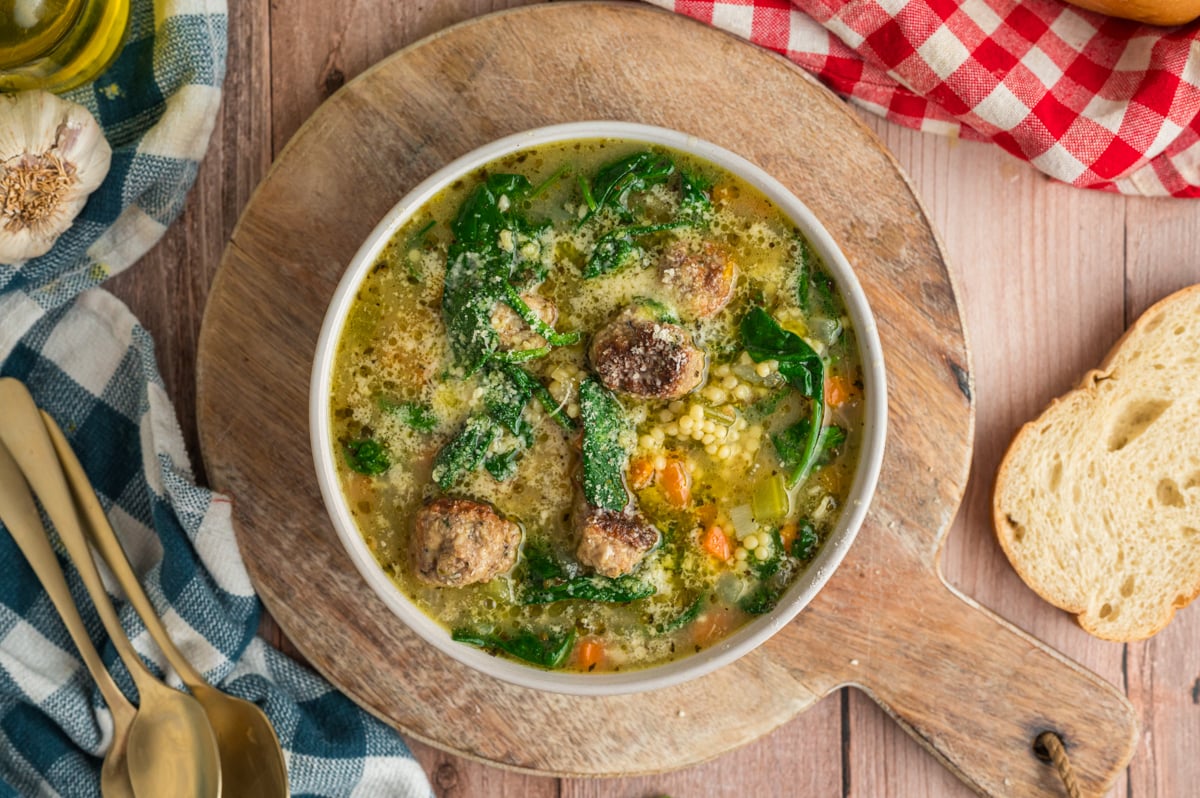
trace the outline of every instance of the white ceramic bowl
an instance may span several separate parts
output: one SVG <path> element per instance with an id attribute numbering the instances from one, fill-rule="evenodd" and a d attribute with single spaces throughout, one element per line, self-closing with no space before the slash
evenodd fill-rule
<path id="1" fill-rule="evenodd" d="M 310 431 L 316 469 L 325 504 L 344 547 L 369 586 L 397 616 L 425 640 L 449 656 L 485 674 L 526 687 L 582 695 L 630 693 L 669 686 L 701 676 L 731 662 L 762 644 L 806 606 L 830 577 L 844 557 L 864 519 L 876 485 L 883 455 L 886 421 L 886 389 L 882 355 L 876 324 L 863 291 L 843 254 L 812 212 L 778 181 L 747 160 L 716 145 L 670 129 L 623 122 L 597 121 L 555 125 L 508 136 L 480 148 L 443 167 L 404 196 L 375 228 L 352 259 L 327 310 L 316 351 L 310 391 Z M 448 631 L 415 606 L 380 567 L 356 526 L 339 485 L 329 411 L 333 362 L 344 321 L 362 280 L 392 237 L 424 204 L 455 180 L 498 158 L 523 149 L 558 141 L 609 138 L 662 145 L 695 155 L 737 175 L 758 188 L 791 218 L 819 253 L 840 290 L 854 326 L 863 364 L 865 408 L 862 448 L 848 500 L 837 525 L 812 562 L 770 613 L 757 617 L 714 646 L 680 660 L 640 670 L 606 674 L 548 671 L 507 659 L 452 640 Z"/>

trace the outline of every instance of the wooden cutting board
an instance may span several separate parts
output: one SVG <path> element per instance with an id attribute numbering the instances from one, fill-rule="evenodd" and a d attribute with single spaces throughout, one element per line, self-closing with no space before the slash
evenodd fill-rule
<path id="1" fill-rule="evenodd" d="M 691 20 L 636 5 L 574 3 L 528 7 L 471 21 L 401 50 L 343 88 L 317 111 L 284 150 L 244 211 L 212 288 L 198 348 L 198 415 L 203 455 L 213 487 L 232 496 L 239 544 L 254 584 L 283 631 L 325 676 L 374 715 L 424 742 L 500 765 L 558 775 L 625 775 L 675 769 L 714 757 L 762 736 L 845 684 L 863 688 L 944 764 L 980 793 L 999 796 L 1063 795 L 1059 776 L 1034 754 L 1033 741 L 1044 729 L 1059 732 L 1085 795 L 1102 793 L 1132 756 L 1137 721 L 1117 689 L 958 594 L 941 580 L 938 550 L 963 494 L 971 452 L 974 418 L 969 350 L 943 251 L 909 182 L 889 153 L 838 99 L 782 58 Z M 635 696 L 588 698 L 543 694 L 478 675 L 432 649 L 392 617 L 355 571 L 327 519 L 312 470 L 306 410 L 311 360 L 324 309 L 344 268 L 366 234 L 406 191 L 448 161 L 499 136 L 546 124 L 595 118 L 671 126 L 722 145 L 765 167 L 812 207 L 844 250 L 878 314 L 889 379 L 889 440 L 879 490 L 867 522 L 846 560 L 814 602 L 760 650 L 691 684 Z"/>

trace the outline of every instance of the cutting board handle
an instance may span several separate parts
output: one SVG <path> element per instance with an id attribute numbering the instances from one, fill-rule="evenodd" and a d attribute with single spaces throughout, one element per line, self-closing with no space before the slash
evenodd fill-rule
<path id="1" fill-rule="evenodd" d="M 909 606 L 886 614 L 887 628 L 877 630 L 887 640 L 874 640 L 851 670 L 853 679 L 928 750 L 980 794 L 999 796 L 1067 796 L 1057 770 L 1034 747 L 1040 733 L 1051 730 L 1060 737 L 1083 796 L 1102 796 L 1132 756 L 1138 731 L 1136 714 L 1126 698 L 1117 688 L 953 590 L 928 570 L 913 573 L 913 590 L 895 599 Z"/>

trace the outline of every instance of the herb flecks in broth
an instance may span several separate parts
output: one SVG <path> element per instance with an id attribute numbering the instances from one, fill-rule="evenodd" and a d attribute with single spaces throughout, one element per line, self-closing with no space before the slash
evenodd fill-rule
<path id="1" fill-rule="evenodd" d="M 338 349 L 331 407 L 344 491 L 360 529 L 379 561 L 417 605 L 452 631 L 454 639 L 542 667 L 608 672 L 651 666 L 708 648 L 778 603 L 830 535 L 846 500 L 861 436 L 863 385 L 855 338 L 840 296 L 817 255 L 791 222 L 753 187 L 696 157 L 609 139 L 542 146 L 504 157 L 442 192 L 399 231 L 358 292 Z"/>

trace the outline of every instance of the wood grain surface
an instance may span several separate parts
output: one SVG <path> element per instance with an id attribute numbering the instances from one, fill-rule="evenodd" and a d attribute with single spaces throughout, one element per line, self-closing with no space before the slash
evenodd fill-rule
<path id="1" fill-rule="evenodd" d="M 1114 689 L 945 589 L 933 562 L 965 487 L 973 420 L 968 352 L 942 252 L 917 200 L 890 157 L 843 104 L 786 61 L 705 26 L 644 7 L 574 4 L 524 9 L 466 23 L 390 57 L 327 100 L 289 143 L 245 209 L 210 295 L 199 346 L 197 411 L 205 462 L 213 487 L 232 495 L 242 553 L 266 607 L 309 661 L 359 703 L 398 728 L 457 753 L 540 773 L 599 775 L 656 772 L 713 758 L 769 732 L 841 685 L 853 681 L 873 696 L 964 781 L 985 794 L 1048 794 L 1059 782 L 1030 749 L 1037 733 L 1050 728 L 1066 739 L 1079 781 L 1094 793 L 1109 784 L 1130 756 L 1134 725 L 1129 707 Z M 644 695 L 591 699 L 542 695 L 475 674 L 421 643 L 365 588 L 326 521 L 308 458 L 305 399 L 315 336 L 337 280 L 364 237 L 400 196 L 440 165 L 499 136 L 533 126 L 589 118 L 626 119 L 667 125 L 722 144 L 764 166 L 813 207 L 856 268 L 879 321 L 889 373 L 889 448 L 871 516 L 841 570 L 802 616 L 755 654 L 696 682 Z M 667 51 L 653 45 L 669 37 L 680 43 Z"/>
<path id="2" fill-rule="evenodd" d="M 1116 796 L 1185 796 L 1200 772 L 1200 722 L 1193 694 L 1198 673 L 1193 651 L 1200 634 L 1195 610 L 1183 611 L 1166 631 L 1147 643 L 1124 646 L 1093 640 L 1023 587 L 992 542 L 987 509 L 993 470 L 1012 431 L 1098 359 L 1129 320 L 1163 294 L 1199 279 L 1196 255 L 1200 219 L 1190 203 L 1135 200 L 1056 186 L 991 148 L 921 135 L 868 118 L 911 175 L 948 250 L 972 341 L 978 421 L 971 482 L 942 558 L 946 575 L 957 587 L 1123 688 L 1138 710 L 1143 728 L 1134 762 L 1108 794 Z M 479 3 L 398 4 L 364 3 L 333 7 L 305 0 L 272 10 L 264 1 L 238 4 L 232 9 L 230 68 L 224 115 L 184 217 L 145 262 L 113 282 L 115 292 L 127 299 L 157 338 L 160 363 L 194 453 L 196 442 L 192 373 L 200 315 L 220 253 L 253 187 L 278 149 L 330 91 L 400 45 L 488 9 Z M 857 690 L 819 703 L 762 740 L 707 764 L 657 776 L 601 781 L 537 777 L 501 770 L 415 744 L 439 795 L 820 795 L 964 795 L 968 789 L 924 753 Z"/>

